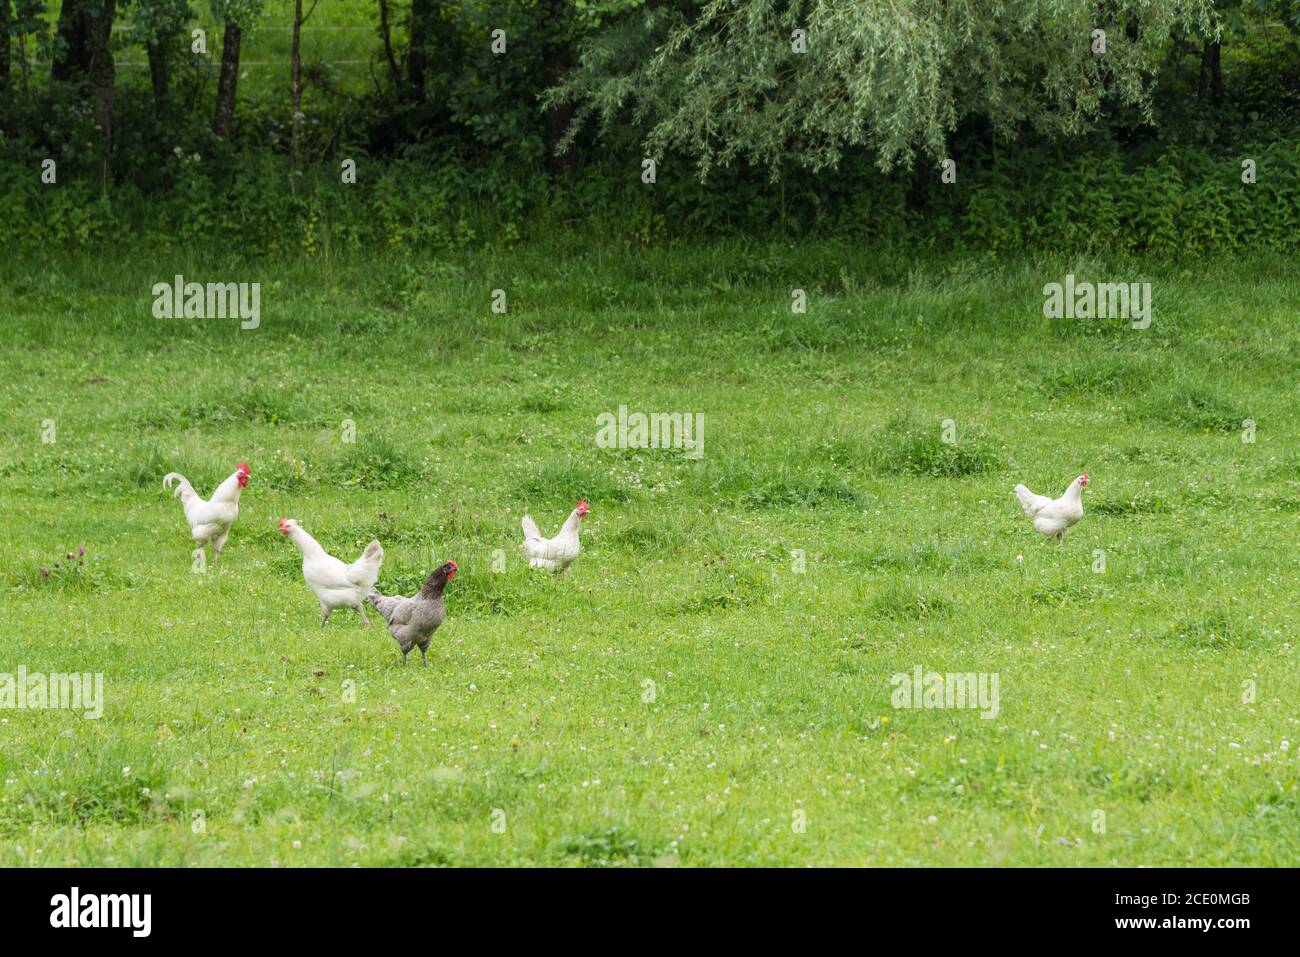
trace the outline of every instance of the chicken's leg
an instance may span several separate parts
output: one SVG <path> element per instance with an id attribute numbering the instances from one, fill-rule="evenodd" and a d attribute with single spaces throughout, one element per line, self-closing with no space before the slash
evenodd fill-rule
<path id="1" fill-rule="evenodd" d="M 364 609 L 364 605 L 358 605 L 357 608 L 363 623 L 366 627 L 370 627 L 370 623 L 367 617 Z"/>
<path id="2" fill-rule="evenodd" d="M 421 647 L 420 651 L 422 659 L 422 665 L 427 668 L 427 656 L 425 647 Z"/>
<path id="3" fill-rule="evenodd" d="M 322 614 L 321 627 L 323 628 L 325 625 L 331 612 L 323 603 L 321 609 Z"/>
<path id="4" fill-rule="evenodd" d="M 212 565 L 216 565 L 221 551 L 229 535 L 229 527 L 228 529 L 212 542 Z"/>

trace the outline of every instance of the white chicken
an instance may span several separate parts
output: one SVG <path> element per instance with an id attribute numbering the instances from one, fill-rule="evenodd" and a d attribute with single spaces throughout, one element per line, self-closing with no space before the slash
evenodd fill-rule
<path id="1" fill-rule="evenodd" d="M 1073 481 L 1061 497 L 1054 500 L 1034 493 L 1022 484 L 1015 485 L 1014 490 L 1026 515 L 1031 518 L 1033 526 L 1040 534 L 1061 542 L 1066 532 L 1081 520 L 1084 513 L 1080 494 L 1090 480 L 1085 473 Z"/>
<path id="2" fill-rule="evenodd" d="M 188 479 L 178 472 L 168 472 L 163 479 L 164 489 L 170 489 L 176 484 L 173 495 L 181 499 L 185 517 L 191 528 L 192 537 L 201 550 L 206 546 L 211 545 L 213 565 L 217 563 L 219 555 L 227 540 L 231 527 L 237 516 L 240 493 L 248 484 L 251 472 L 247 463 L 240 462 L 233 473 L 218 486 L 210 500 L 205 500 L 197 494 Z"/>
<path id="3" fill-rule="evenodd" d="M 282 518 L 279 523 L 280 532 L 294 542 L 303 554 L 302 568 L 303 578 L 319 599 L 323 628 L 332 611 L 341 608 L 351 608 L 358 611 L 364 624 L 369 626 L 363 603 L 377 579 L 384 555 L 381 544 L 376 539 L 370 542 L 356 561 L 348 565 L 325 552 L 321 545 L 293 519 Z"/>
<path id="4" fill-rule="evenodd" d="M 549 539 L 543 539 L 535 522 L 526 513 L 521 520 L 525 538 L 522 547 L 531 567 L 544 569 L 559 574 L 566 570 L 578 556 L 580 551 L 579 526 L 581 520 L 590 510 L 586 500 L 580 500 L 556 536 Z"/>

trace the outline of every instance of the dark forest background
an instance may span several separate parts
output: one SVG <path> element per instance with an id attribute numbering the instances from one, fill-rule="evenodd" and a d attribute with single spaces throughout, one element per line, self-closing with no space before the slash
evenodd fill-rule
<path id="1" fill-rule="evenodd" d="M 465 0 L 0 0 L 0 239 L 18 247 L 227 243 L 243 252 L 304 253 L 360 248 L 427 250 L 507 245 L 566 232 L 594 241 L 646 244 L 717 235 L 843 238 L 904 250 L 966 248 L 997 257 L 1025 249 L 1143 252 L 1172 255 L 1251 248 L 1296 248 L 1300 215 L 1300 4 L 1291 0 L 1065 4 L 1036 0 L 1013 12 L 980 2 L 960 15 L 943 3 L 669 2 L 540 0 L 524 3 Z M 1098 55 L 1090 24 L 1105 31 L 1110 48 Z M 802 30 L 807 51 L 792 52 Z"/>

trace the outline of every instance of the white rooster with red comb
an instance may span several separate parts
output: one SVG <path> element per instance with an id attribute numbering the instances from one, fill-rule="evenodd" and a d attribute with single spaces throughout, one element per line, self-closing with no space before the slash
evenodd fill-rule
<path id="1" fill-rule="evenodd" d="M 235 471 L 217 487 L 210 500 L 205 500 L 198 495 L 187 478 L 178 472 L 167 473 L 163 480 L 164 489 L 169 489 L 176 484 L 174 495 L 181 499 L 185 517 L 191 528 L 192 537 L 201 550 L 210 544 L 212 552 L 211 562 L 215 565 L 237 515 L 240 493 L 248 484 L 251 472 L 246 462 L 238 462 Z"/>
<path id="2" fill-rule="evenodd" d="M 545 569 L 558 575 L 564 572 L 580 553 L 579 528 L 581 520 L 591 509 L 585 499 L 579 501 L 557 535 L 549 539 L 543 538 L 537 525 L 529 515 L 525 514 L 522 519 L 522 527 L 525 538 L 522 547 L 531 567 Z"/>
<path id="3" fill-rule="evenodd" d="M 1032 521 L 1034 528 L 1047 538 L 1055 538 L 1061 543 L 1066 532 L 1081 520 L 1084 514 L 1080 492 L 1090 483 L 1087 474 L 1082 474 L 1074 480 L 1061 497 L 1054 500 L 1032 492 L 1022 484 L 1015 485 L 1014 491 L 1025 513 Z"/>

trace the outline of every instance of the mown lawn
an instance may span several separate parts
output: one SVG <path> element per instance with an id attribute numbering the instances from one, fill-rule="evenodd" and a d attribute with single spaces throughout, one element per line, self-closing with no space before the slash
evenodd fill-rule
<path id="1" fill-rule="evenodd" d="M 836 246 L 603 250 L 557 244 L 444 258 L 239 264 L 192 254 L 0 263 L 0 310 L 9 336 L 0 364 L 0 508 L 3 552 L 0 672 L 103 672 L 106 702 L 100 721 L 65 711 L 0 710 L 0 864 L 1285 865 L 1300 855 L 1300 671 L 1297 667 L 1299 268 L 1283 260 L 1178 265 L 1077 260 L 892 264 Z M 385 632 L 341 611 L 322 630 L 294 548 L 275 531 L 280 516 L 294 517 L 341 558 L 378 536 L 387 551 L 380 587 L 408 592 L 442 559 L 460 564 L 427 669 L 406 665 Z M 220 566 L 192 573 L 188 529 L 160 479 L 175 468 L 207 494 L 243 458 L 253 476 Z M 1042 287 L 1070 272 L 1082 279 L 1153 282 L 1154 321 L 1043 319 Z M 153 319 L 150 286 L 181 272 L 187 279 L 261 282 L 261 322 Z M 705 454 L 597 448 L 596 416 L 628 409 L 705 414 Z M 890 676 L 922 669 L 998 674 L 999 711 L 892 708 Z M 551 533 L 581 495 L 591 502 L 580 561 L 558 581 L 527 570 L 517 551 L 524 508 Z M 1085 518 L 1059 547 L 1034 534 L 1010 490 L 1018 480 L 1053 496 L 1086 470 Z M 88 550 L 83 573 L 39 573 L 80 545 Z M 807 290 L 807 313 L 791 314 L 793 288 Z M 493 288 L 506 289 L 508 314 L 491 312 Z"/>

